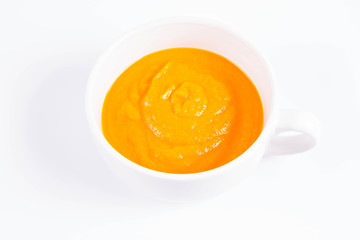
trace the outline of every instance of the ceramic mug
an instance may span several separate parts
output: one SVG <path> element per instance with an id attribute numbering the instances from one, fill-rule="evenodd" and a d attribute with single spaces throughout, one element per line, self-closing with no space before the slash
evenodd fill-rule
<path id="1" fill-rule="evenodd" d="M 221 24 L 206 20 L 184 18 L 176 19 L 172 18 L 146 24 L 132 30 L 117 41 L 105 52 L 96 64 L 89 78 L 86 94 L 86 108 L 89 124 L 103 158 L 109 166 L 121 179 L 132 187 L 156 198 L 180 202 L 206 198 L 223 192 L 238 183 L 252 172 L 266 152 L 270 154 L 282 154 L 305 151 L 311 148 L 315 145 L 319 135 L 320 127 L 318 120 L 309 113 L 295 110 L 279 111 L 277 101 L 276 85 L 268 65 L 258 52 L 234 32 Z M 257 88 L 261 97 L 264 109 L 264 127 L 258 139 L 242 154 L 232 161 L 218 168 L 199 173 L 185 174 L 174 174 L 160 172 L 143 167 L 125 158 L 108 143 L 102 133 L 101 122 L 101 110 L 106 93 L 113 83 L 126 68 L 139 59 L 148 54 L 164 49 L 176 47 L 187 47 L 205 49 L 221 55 L 230 60 L 249 76 Z M 299 133 L 296 135 L 281 134 L 294 131 Z"/>

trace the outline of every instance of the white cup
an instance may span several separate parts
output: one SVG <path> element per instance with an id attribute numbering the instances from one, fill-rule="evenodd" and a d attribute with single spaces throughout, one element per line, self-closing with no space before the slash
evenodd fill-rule
<path id="1" fill-rule="evenodd" d="M 296 110 L 278 110 L 275 82 L 267 64 L 257 51 L 232 31 L 220 24 L 212 21 L 187 18 L 171 18 L 145 24 L 133 30 L 114 43 L 102 56 L 95 66 L 89 78 L 86 95 L 86 108 L 89 124 L 104 159 L 109 166 L 121 179 L 132 187 L 159 199 L 179 202 L 196 200 L 213 196 L 226 190 L 240 182 L 243 178 L 250 174 L 257 165 L 267 149 L 269 154 L 285 154 L 305 151 L 315 146 L 320 130 L 320 125 L 317 119 L 309 113 Z M 102 133 L 101 122 L 101 110 L 106 93 L 118 76 L 130 65 L 147 54 L 164 49 L 176 47 L 188 47 L 204 49 L 220 54 L 230 60 L 246 73 L 254 83 L 260 94 L 264 109 L 264 127 L 260 135 L 253 145 L 244 153 L 232 161 L 218 168 L 199 173 L 185 174 L 174 174 L 155 171 L 141 166 L 125 158 L 109 144 Z M 285 132 L 295 132 L 299 132 L 297 135 L 281 134 Z"/>

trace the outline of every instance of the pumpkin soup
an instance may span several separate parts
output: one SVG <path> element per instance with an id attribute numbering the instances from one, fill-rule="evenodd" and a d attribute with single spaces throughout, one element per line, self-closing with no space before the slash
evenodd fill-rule
<path id="1" fill-rule="evenodd" d="M 128 159 L 142 166 L 158 171 L 170 173 L 194 173 L 209 170 L 228 163 L 240 155 L 250 147 L 261 133 L 263 126 L 263 107 L 258 91 L 250 79 L 240 69 L 227 59 L 217 54 L 204 50 L 192 48 L 173 48 L 152 53 L 135 62 L 120 75 L 109 90 L 104 101 L 102 111 L 102 128 L 104 136 L 114 149 Z"/>

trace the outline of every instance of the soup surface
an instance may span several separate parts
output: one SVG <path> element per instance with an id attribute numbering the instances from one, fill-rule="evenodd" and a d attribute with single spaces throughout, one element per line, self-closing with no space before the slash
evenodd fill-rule
<path id="1" fill-rule="evenodd" d="M 169 173 L 196 173 L 216 168 L 229 162 L 236 158 L 249 148 L 259 136 L 263 127 L 263 107 L 258 91 L 250 79 L 240 69 L 227 59 L 217 54 L 204 50 L 192 48 L 173 48 L 152 53 L 135 62 L 120 75 L 109 90 L 104 101 L 102 111 L 102 128 L 104 136 L 114 149 L 128 159 L 146 168 Z"/>

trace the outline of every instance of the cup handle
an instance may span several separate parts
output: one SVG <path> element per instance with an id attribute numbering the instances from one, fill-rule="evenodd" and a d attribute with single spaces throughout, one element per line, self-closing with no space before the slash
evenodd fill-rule
<path id="1" fill-rule="evenodd" d="M 309 150 L 315 146 L 318 140 L 320 135 L 321 127 L 319 120 L 313 115 L 311 113 L 300 110 L 289 109 L 285 109 L 280 111 L 279 118 L 275 132 L 273 137 L 270 142 L 269 146 L 265 154 L 265 157 L 299 153 L 304 152 Z"/>

